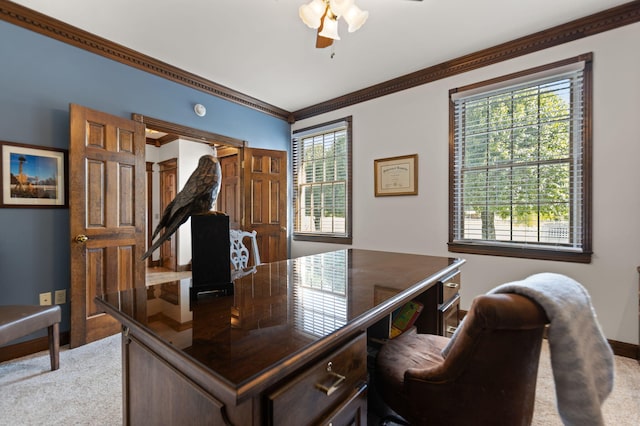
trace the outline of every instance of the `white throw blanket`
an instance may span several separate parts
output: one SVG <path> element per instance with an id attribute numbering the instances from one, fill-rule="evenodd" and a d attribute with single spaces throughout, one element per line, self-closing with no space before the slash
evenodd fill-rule
<path id="1" fill-rule="evenodd" d="M 614 360 L 612 351 L 600 327 L 588 293 L 584 287 L 574 280 L 563 275 L 551 273 L 539 273 L 523 280 L 502 284 L 488 293 L 517 293 L 531 298 L 543 307 L 550 321 L 548 336 L 552 369 L 555 383 L 558 410 L 564 424 L 568 426 L 604 425 L 601 409 L 601 405 L 612 390 L 614 378 Z"/>

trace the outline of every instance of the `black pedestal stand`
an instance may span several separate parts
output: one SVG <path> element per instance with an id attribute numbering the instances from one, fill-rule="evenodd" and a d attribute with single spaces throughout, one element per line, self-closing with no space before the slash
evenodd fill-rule
<path id="1" fill-rule="evenodd" d="M 192 300 L 197 298 L 199 294 L 211 294 L 228 295 L 233 294 L 233 284 L 231 280 L 230 257 L 229 217 L 221 213 L 214 212 L 206 214 L 192 215 L 191 220 L 192 254 L 192 286 L 190 290 L 190 296 Z"/>

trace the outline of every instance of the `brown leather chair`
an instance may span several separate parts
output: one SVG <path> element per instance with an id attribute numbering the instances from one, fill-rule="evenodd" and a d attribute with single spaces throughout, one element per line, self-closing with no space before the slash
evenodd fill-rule
<path id="1" fill-rule="evenodd" d="M 409 332 L 387 342 L 377 355 L 375 386 L 386 404 L 413 425 L 529 425 L 532 421 L 538 365 L 544 328 L 549 321 L 543 309 L 535 301 L 520 295 L 508 293 L 484 295 L 475 298 L 469 311 L 448 349 L 446 356 L 441 353 L 451 339 L 440 336 Z"/>

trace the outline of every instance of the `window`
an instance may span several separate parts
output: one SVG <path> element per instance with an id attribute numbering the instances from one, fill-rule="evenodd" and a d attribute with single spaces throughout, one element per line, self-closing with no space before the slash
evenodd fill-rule
<path id="1" fill-rule="evenodd" d="M 310 128 L 298 130 L 293 133 L 292 145 L 294 192 L 293 196 L 294 208 L 294 240 L 300 240 L 351 244 L 351 116 L 343 119 Z"/>
<path id="2" fill-rule="evenodd" d="M 582 56 L 471 86 L 450 91 L 451 136 L 450 147 L 450 206 L 449 251 L 458 252 L 589 263 L 591 258 L 591 163 L 591 53 Z"/>

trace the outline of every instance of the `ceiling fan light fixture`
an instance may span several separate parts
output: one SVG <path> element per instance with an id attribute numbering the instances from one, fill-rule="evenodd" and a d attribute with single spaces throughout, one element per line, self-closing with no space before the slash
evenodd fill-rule
<path id="1" fill-rule="evenodd" d="M 313 0 L 309 3 L 300 6 L 299 11 L 299 15 L 302 21 L 310 28 L 315 29 L 319 28 L 321 23 L 321 19 L 325 12 L 327 6 L 323 0 Z"/>
<path id="2" fill-rule="evenodd" d="M 338 16 L 341 16 L 347 12 L 354 4 L 355 0 L 330 0 L 329 5 L 334 14 Z"/>
<path id="3" fill-rule="evenodd" d="M 362 11 L 359 7 L 354 4 L 352 4 L 350 8 L 346 10 L 342 16 L 348 24 L 348 32 L 354 32 L 358 30 L 367 20 L 369 15 L 368 11 Z"/>
<path id="4" fill-rule="evenodd" d="M 326 47 L 332 44 L 332 40 L 340 40 L 338 32 L 338 21 L 340 17 L 344 18 L 347 23 L 349 32 L 356 32 L 367 21 L 369 13 L 367 11 L 363 11 L 355 4 L 355 0 L 312 0 L 312 1 L 299 7 L 299 15 L 302 21 L 309 27 L 317 30 L 316 47 L 321 48 Z"/>
<path id="5" fill-rule="evenodd" d="M 318 34 L 319 36 L 336 40 L 340 40 L 338 32 L 338 23 L 336 18 L 330 16 L 328 12 L 324 18 L 322 26 L 323 26 L 322 30 Z"/>

